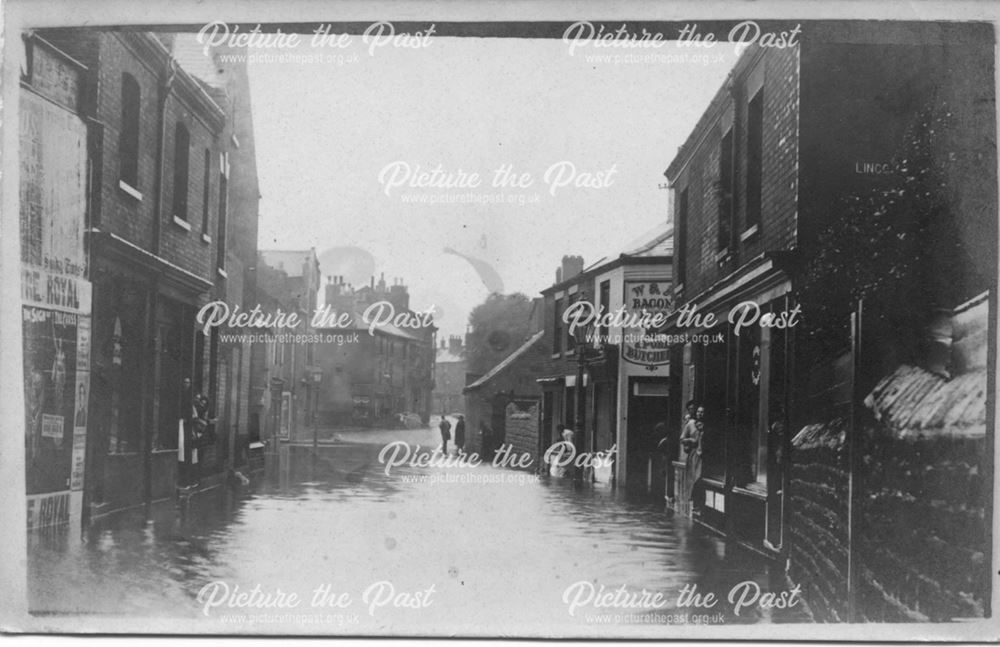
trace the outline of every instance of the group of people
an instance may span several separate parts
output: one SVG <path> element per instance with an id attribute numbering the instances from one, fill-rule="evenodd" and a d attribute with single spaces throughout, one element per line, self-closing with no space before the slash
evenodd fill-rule
<path id="1" fill-rule="evenodd" d="M 463 414 L 458 414 L 454 429 L 454 443 L 458 454 L 464 453 L 465 439 L 465 422 Z M 439 427 L 442 442 L 441 447 L 442 454 L 449 454 L 448 443 L 452 438 L 451 431 L 452 427 L 445 414 L 442 412 Z"/>
<path id="2" fill-rule="evenodd" d="M 190 378 L 184 378 L 182 385 L 180 413 L 180 423 L 178 427 L 178 460 L 181 464 L 181 481 L 186 483 L 198 480 L 199 448 L 213 443 L 216 419 L 210 416 L 210 401 L 204 393 L 193 393 Z"/>
<path id="3" fill-rule="evenodd" d="M 667 433 L 666 423 L 659 423 L 654 430 L 655 436 L 660 438 L 656 449 L 666 457 L 667 494 L 669 499 L 674 499 L 674 468 L 673 461 L 678 458 L 678 448 L 683 450 L 682 458 L 685 464 L 687 492 L 691 491 L 701 476 L 702 466 L 702 449 L 705 430 L 705 407 L 690 399 L 686 406 L 679 439 Z"/>

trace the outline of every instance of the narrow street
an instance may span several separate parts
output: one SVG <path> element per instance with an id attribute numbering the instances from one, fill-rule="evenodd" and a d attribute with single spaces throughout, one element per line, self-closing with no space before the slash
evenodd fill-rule
<path id="1" fill-rule="evenodd" d="M 268 633 L 268 613 L 329 614 L 325 619 L 295 622 L 303 633 L 369 633 L 383 631 L 423 634 L 494 635 L 504 634 L 511 618 L 518 618 L 518 634 L 557 635 L 602 631 L 585 625 L 608 624 L 608 634 L 682 622 L 675 615 L 688 612 L 687 622 L 717 623 L 804 620 L 800 603 L 791 618 L 776 618 L 749 606 L 736 617 L 724 598 L 712 609 L 676 609 L 677 594 L 687 584 L 722 598 L 738 583 L 754 579 L 764 591 L 782 589 L 781 569 L 667 513 L 655 502 L 625 500 L 614 492 L 485 465 L 474 468 L 394 468 L 387 476 L 377 454 L 386 443 L 397 439 L 432 448 L 437 436 L 433 430 L 355 432 L 339 435 L 341 444 L 319 448 L 286 446 L 271 457 L 266 475 L 253 483 L 243 497 L 220 488 L 194 496 L 186 506 L 167 501 L 155 506 L 147 520 L 141 508 L 95 523 L 83 543 L 71 547 L 65 538 L 36 541 L 29 553 L 32 608 L 49 612 L 198 617 L 207 622 L 255 622 L 254 631 Z M 246 593 L 259 584 L 261 593 L 297 593 L 302 600 L 295 609 L 239 609 L 222 602 L 205 612 L 198 591 L 216 581 Z M 624 585 L 629 593 L 661 592 L 664 603 L 648 608 L 596 608 L 582 598 L 570 616 L 572 597 L 590 589 L 580 584 L 565 602 L 563 593 L 576 582 L 588 582 L 611 593 Z M 331 600 L 346 592 L 352 601 L 347 608 L 312 608 L 314 590 L 328 584 Z M 394 608 L 400 593 L 424 593 L 433 585 L 427 607 Z M 447 473 L 463 473 L 482 482 L 447 483 Z M 229 614 L 246 615 L 243 620 L 226 619 Z M 613 613 L 646 617 L 616 618 Z M 392 583 L 368 592 L 378 582 Z"/>

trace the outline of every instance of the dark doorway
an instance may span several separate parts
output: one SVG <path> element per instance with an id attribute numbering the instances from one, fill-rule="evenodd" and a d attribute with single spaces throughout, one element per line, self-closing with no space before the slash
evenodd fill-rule
<path id="1" fill-rule="evenodd" d="M 659 440 L 655 428 L 658 423 L 666 423 L 668 414 L 669 389 L 667 377 L 631 377 L 628 384 L 627 435 L 627 462 L 626 485 L 629 491 L 663 493 L 665 484 L 664 466 L 655 446 Z"/>

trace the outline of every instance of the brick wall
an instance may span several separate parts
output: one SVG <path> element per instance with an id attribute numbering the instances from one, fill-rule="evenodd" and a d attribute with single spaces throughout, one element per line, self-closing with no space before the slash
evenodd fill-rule
<path id="1" fill-rule="evenodd" d="M 506 436 L 506 443 L 512 446 L 512 453 L 519 456 L 528 455 L 532 456 L 531 470 L 539 465 L 540 459 L 538 455 L 538 427 L 540 407 L 538 401 L 526 401 L 522 400 L 508 403 L 505 412 Z"/>
<path id="2" fill-rule="evenodd" d="M 799 56 L 797 48 L 783 50 L 769 50 L 758 56 L 754 49 L 749 49 L 734 69 L 736 102 L 725 86 L 721 88 L 667 172 L 676 193 L 674 204 L 676 223 L 682 190 L 688 189 L 688 216 L 684 254 L 686 269 L 682 301 L 696 296 L 743 263 L 766 251 L 782 250 L 794 246 L 797 229 L 798 165 Z M 751 75 L 762 75 L 763 98 L 761 223 L 757 234 L 742 242 L 739 237 L 747 228 L 747 109 L 750 98 L 747 86 Z M 720 178 L 720 142 L 727 129 L 722 116 L 731 110 L 733 117 L 735 172 L 734 187 L 733 243 L 729 245 L 730 259 L 721 264 L 716 258 L 718 250 L 720 196 L 716 188 Z M 681 260 L 675 253 L 675 263 Z"/>
<path id="3" fill-rule="evenodd" d="M 156 195 L 157 146 L 160 136 L 159 106 L 160 78 L 166 76 L 163 60 L 152 60 L 148 52 L 136 47 L 134 40 L 115 33 L 104 32 L 98 35 L 77 33 L 56 39 L 89 65 L 94 76 L 93 117 L 104 126 L 100 150 L 101 206 L 99 226 L 147 250 L 153 250 Z M 219 157 L 218 126 L 204 116 L 204 106 L 190 104 L 179 91 L 176 80 L 165 110 L 166 132 L 163 154 L 161 232 L 160 255 L 167 260 L 201 277 L 213 280 L 215 247 L 201 239 L 205 149 L 212 150 L 209 195 L 209 234 L 214 235 L 217 220 Z M 140 88 L 139 154 L 136 190 L 142 194 L 141 200 L 121 189 L 118 151 L 122 120 L 121 90 L 123 72 L 134 76 Z M 192 229 L 188 231 L 172 222 L 174 144 L 175 124 L 182 120 L 190 134 L 188 197 L 188 221 Z"/>
<path id="4" fill-rule="evenodd" d="M 822 621 L 847 621 L 848 507 L 848 459 L 845 445 L 846 421 L 840 418 L 827 423 L 806 426 L 793 439 L 788 528 L 790 546 L 790 578 L 802 585 L 805 599 L 816 619 Z"/>
<path id="5" fill-rule="evenodd" d="M 867 494 L 862 507 L 859 549 L 862 564 L 857 604 L 866 621 L 899 622 L 918 620 L 947 621 L 956 617 L 983 617 L 991 577 L 987 570 L 989 539 L 986 503 L 990 499 L 981 479 L 986 447 L 985 438 L 969 439 L 942 437 L 918 439 L 898 439 L 882 430 L 872 430 L 862 476 Z"/>

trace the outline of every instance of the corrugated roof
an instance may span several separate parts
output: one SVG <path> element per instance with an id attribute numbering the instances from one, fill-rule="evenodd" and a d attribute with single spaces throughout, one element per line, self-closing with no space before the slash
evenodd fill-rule
<path id="1" fill-rule="evenodd" d="M 503 371 L 509 366 L 518 358 L 528 351 L 532 346 L 541 340 L 544 335 L 544 330 L 540 330 L 531 337 L 521 346 L 514 351 L 507 357 L 495 366 L 488 372 L 480 378 L 465 387 L 464 391 L 472 390 L 480 387 L 486 384 Z"/>

